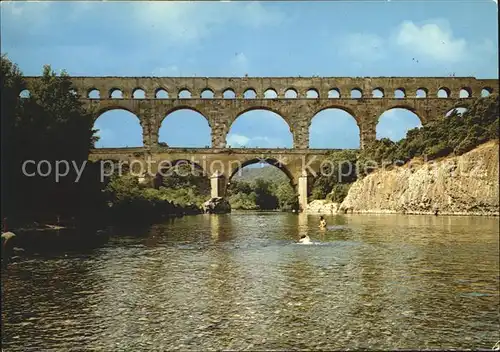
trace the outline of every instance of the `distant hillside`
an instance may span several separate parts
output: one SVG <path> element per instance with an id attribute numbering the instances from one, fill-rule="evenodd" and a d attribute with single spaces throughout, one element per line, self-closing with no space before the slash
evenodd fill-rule
<path id="1" fill-rule="evenodd" d="M 284 181 L 288 180 L 288 179 L 284 172 L 276 167 L 270 165 L 266 165 L 262 167 L 258 166 L 259 167 L 246 167 L 241 170 L 233 176 L 234 180 L 251 182 L 258 178 L 266 180 L 280 181 Z"/>

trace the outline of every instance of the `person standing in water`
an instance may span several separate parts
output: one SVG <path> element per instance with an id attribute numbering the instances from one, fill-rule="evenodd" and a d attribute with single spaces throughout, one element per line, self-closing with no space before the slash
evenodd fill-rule
<path id="1" fill-rule="evenodd" d="M 319 227 L 321 229 L 326 229 L 327 224 L 326 221 L 323 216 L 320 216 L 320 220 Z"/>

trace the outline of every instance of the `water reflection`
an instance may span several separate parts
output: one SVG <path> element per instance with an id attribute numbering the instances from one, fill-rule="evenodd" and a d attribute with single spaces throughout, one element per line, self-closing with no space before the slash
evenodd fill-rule
<path id="1" fill-rule="evenodd" d="M 2 345 L 9 351 L 68 349 L 83 345 L 86 350 L 100 350 L 313 349 L 336 350 L 350 348 L 375 349 L 470 349 L 491 348 L 499 339 L 499 299 L 498 218 L 368 215 L 327 216 L 328 231 L 318 230 L 319 215 L 273 213 L 234 213 L 229 215 L 204 215 L 182 218 L 136 232 L 124 230 L 97 248 L 25 257 L 2 272 Z M 295 243 L 303 233 L 319 244 L 306 246 Z"/>

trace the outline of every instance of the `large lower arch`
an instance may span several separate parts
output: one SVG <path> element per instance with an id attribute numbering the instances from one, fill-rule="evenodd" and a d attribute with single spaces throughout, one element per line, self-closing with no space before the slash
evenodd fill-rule
<path id="1" fill-rule="evenodd" d="M 264 163 L 277 168 L 283 172 L 287 177 L 292 185 L 295 183 L 294 177 L 288 168 L 284 165 L 280 163 L 278 159 L 272 158 L 252 158 L 239 163 L 236 163 L 229 172 L 229 176 L 227 180 L 229 183 L 235 175 L 239 174 L 242 169 L 246 167 L 258 164 L 262 164 Z"/>
<path id="2" fill-rule="evenodd" d="M 316 148 L 349 149 L 356 149 L 360 147 L 360 131 L 357 121 L 352 113 L 340 108 L 325 108 L 314 115 L 309 126 L 309 148 Z"/>
<path id="3" fill-rule="evenodd" d="M 121 108 L 106 107 L 99 112 L 98 116 L 94 122 L 94 129 L 98 130 L 96 134 L 100 139 L 95 144 L 95 148 L 137 147 L 143 146 L 143 129 L 137 116 L 128 110 Z"/>
<path id="4" fill-rule="evenodd" d="M 298 209 L 298 200 L 297 193 L 298 185 L 294 182 L 293 177 L 289 169 L 274 158 L 251 158 L 241 163 L 230 171 L 226 187 L 226 196 L 230 202 L 233 208 L 240 209 L 246 205 L 254 206 L 257 208 L 246 208 L 253 209 L 269 210 L 282 208 Z M 250 179 L 247 174 L 245 178 L 237 177 L 244 168 L 257 171 Z M 259 169 L 251 166 L 265 163 L 266 165 Z M 267 177 L 262 177 L 262 170 Z"/>
<path id="5" fill-rule="evenodd" d="M 161 122 L 161 125 L 158 132 L 158 140 L 160 145 L 167 145 L 170 147 L 206 147 L 211 145 L 211 127 L 206 117 L 199 112 L 191 108 L 181 107 L 167 113 Z"/>
<path id="6" fill-rule="evenodd" d="M 407 108 L 396 107 L 385 111 L 384 113 L 379 116 L 376 128 L 376 135 L 377 139 L 387 138 L 395 142 L 396 142 L 406 137 L 408 130 L 422 127 L 423 120 L 414 112 Z"/>
<path id="7" fill-rule="evenodd" d="M 230 147 L 276 148 L 293 148 L 293 136 L 289 124 L 278 112 L 267 108 L 257 107 L 253 107 L 239 113 L 229 127 L 229 132 L 226 137 L 226 145 Z"/>

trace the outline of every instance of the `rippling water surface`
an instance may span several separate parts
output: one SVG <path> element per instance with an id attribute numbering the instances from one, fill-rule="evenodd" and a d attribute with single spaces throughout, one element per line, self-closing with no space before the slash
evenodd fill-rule
<path id="1" fill-rule="evenodd" d="M 327 216 L 330 227 L 327 232 L 317 229 L 318 216 L 277 213 L 234 213 L 229 215 L 205 215 L 186 217 L 145 230 L 112 235 L 107 242 L 84 247 L 78 241 L 64 250 L 36 253 L 36 248 L 27 248 L 21 257 L 2 271 L 2 346 L 5 351 L 89 350 L 113 351 L 239 349 L 261 350 L 278 349 L 491 349 L 500 338 L 499 297 L 499 218 L 467 217 L 376 215 Z M 315 244 L 303 245 L 294 243 L 303 233 L 308 233 Z"/>

